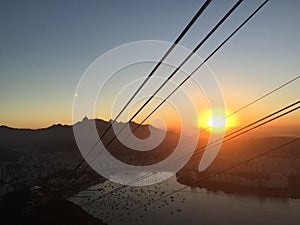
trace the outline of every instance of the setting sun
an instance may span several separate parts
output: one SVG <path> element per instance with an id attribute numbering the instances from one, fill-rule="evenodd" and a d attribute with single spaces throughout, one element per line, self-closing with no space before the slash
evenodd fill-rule
<path id="1" fill-rule="evenodd" d="M 225 131 L 232 127 L 236 127 L 237 123 L 235 116 L 230 114 L 228 111 L 213 109 L 215 110 L 208 110 L 203 113 L 199 114 L 198 121 L 198 126 L 204 129 L 208 129 L 212 132 L 220 132 Z"/>

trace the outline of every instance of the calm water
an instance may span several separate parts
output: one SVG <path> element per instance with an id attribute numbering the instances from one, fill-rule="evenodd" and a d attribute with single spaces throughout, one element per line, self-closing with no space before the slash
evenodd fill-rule
<path id="1" fill-rule="evenodd" d="M 213 192 L 198 188 L 194 189 L 189 188 L 148 205 L 146 204 L 153 199 L 156 199 L 173 191 L 185 186 L 178 183 L 174 177 L 162 183 L 145 187 L 128 187 L 105 198 L 98 199 L 96 198 L 120 185 L 108 181 L 102 184 L 95 185 L 73 197 L 70 200 L 79 205 L 92 215 L 101 219 L 106 223 L 110 225 L 125 224 L 132 225 L 136 224 L 143 225 L 151 224 L 168 225 L 182 225 L 184 224 L 194 225 L 206 224 L 204 225 L 217 224 L 241 224 L 245 225 L 249 224 L 276 225 L 300 224 L 300 200 L 284 198 L 264 198 L 252 196 L 243 196 L 235 194 L 226 194 L 222 192 Z"/>

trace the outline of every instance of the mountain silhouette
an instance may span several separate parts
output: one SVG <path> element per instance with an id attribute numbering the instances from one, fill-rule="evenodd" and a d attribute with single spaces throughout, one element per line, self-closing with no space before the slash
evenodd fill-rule
<path id="1" fill-rule="evenodd" d="M 5 126 L 0 126 L 0 154 L 3 155 L 3 159 L 11 161 L 16 159 L 21 153 L 50 153 L 63 151 L 64 152 L 79 152 L 73 132 L 73 126 L 78 126 L 85 130 L 84 125 L 88 123 L 95 123 L 99 136 L 106 130 L 112 121 L 108 122 L 100 119 L 92 119 L 84 118 L 82 121 L 78 122 L 72 126 L 66 125 L 56 124 L 49 127 L 34 130 L 32 129 L 22 129 L 12 128 Z M 108 146 L 108 150 L 117 158 L 120 160 L 126 156 L 131 155 L 130 160 L 134 159 L 135 162 L 131 162 L 127 161 L 126 163 L 139 164 L 141 158 L 148 158 L 150 162 L 142 162 L 147 164 L 151 164 L 157 161 L 160 161 L 169 155 L 174 150 L 172 149 L 162 152 L 164 150 L 172 144 L 176 143 L 179 136 L 173 132 L 166 132 L 165 138 L 157 147 L 152 150 L 144 152 L 135 151 L 119 143 L 118 139 L 115 139 L 112 147 Z M 140 139 L 144 139 L 150 136 L 150 128 L 153 134 L 163 135 L 165 131 L 154 127 L 150 125 L 141 125 L 133 134 Z M 114 132 L 111 128 L 110 131 L 101 139 L 104 145 L 114 137 Z M 132 121 L 129 125 L 132 130 L 138 126 L 140 126 Z M 115 125 L 118 128 L 127 124 L 120 122 L 116 122 Z M 84 132 L 88 135 L 90 131 L 86 129 Z M 120 146 L 116 148 L 119 144 Z"/>

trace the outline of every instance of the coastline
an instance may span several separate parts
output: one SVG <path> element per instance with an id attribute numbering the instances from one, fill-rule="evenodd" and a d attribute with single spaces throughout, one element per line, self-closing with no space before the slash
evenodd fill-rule
<path id="1" fill-rule="evenodd" d="M 298 190 L 294 190 L 290 188 L 269 188 L 249 187 L 247 186 L 228 183 L 222 182 L 210 181 L 206 179 L 193 180 L 189 178 L 177 177 L 177 181 L 182 184 L 192 187 L 204 188 L 209 191 L 223 191 L 224 193 L 233 194 L 246 195 L 250 195 L 260 197 L 288 198 L 295 199 L 300 199 L 300 191 Z"/>
<path id="2" fill-rule="evenodd" d="M 19 189 L 4 196 L 0 203 L 0 209 L 1 222 L 5 224 L 24 225 L 46 225 L 61 224 L 84 225 L 82 224 L 91 225 L 107 225 L 99 219 L 91 215 L 79 206 L 70 201 L 66 199 L 60 194 L 56 192 L 48 192 L 38 196 L 33 196 L 29 189 Z"/>
<path id="3" fill-rule="evenodd" d="M 99 175 L 95 175 L 93 178 L 92 176 L 89 182 L 81 183 L 73 185 L 70 189 L 64 196 L 65 200 L 66 199 L 73 196 L 74 195 L 78 194 L 78 193 L 87 189 L 90 187 L 100 183 L 104 183 L 107 179 L 103 177 L 99 177 Z"/>
<path id="4" fill-rule="evenodd" d="M 58 197 L 53 199 L 46 204 L 34 210 L 31 215 L 29 219 L 29 224 L 34 225 L 38 225 L 42 224 L 47 225 L 58 224 L 62 224 L 83 225 L 81 224 L 90 225 L 107 225 L 99 219 L 89 214 L 79 206 L 70 201 L 63 198 Z"/>
<path id="5" fill-rule="evenodd" d="M 94 222 L 95 225 L 106 225 L 103 221 L 98 218 L 97 218 L 90 214 L 86 211 L 79 205 L 76 204 L 70 200 L 68 199 L 71 197 L 79 193 L 80 192 L 85 190 L 92 186 L 96 185 L 100 183 L 104 183 L 107 179 L 106 178 L 97 176 L 93 179 L 90 180 L 90 182 L 83 183 L 74 185 L 71 189 L 71 190 L 66 193 L 63 197 L 63 200 L 69 203 L 70 208 L 73 212 L 77 211 L 79 212 L 87 218 L 90 218 L 91 221 Z"/>

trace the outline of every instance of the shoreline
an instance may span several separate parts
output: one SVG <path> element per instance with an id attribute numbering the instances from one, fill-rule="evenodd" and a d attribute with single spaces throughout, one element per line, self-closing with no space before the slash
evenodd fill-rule
<path id="1" fill-rule="evenodd" d="M 108 180 L 107 179 L 103 177 L 97 177 L 94 179 L 90 179 L 93 180 L 87 183 L 74 185 L 74 187 L 66 194 L 61 198 L 65 199 L 63 200 L 71 204 L 75 208 L 79 208 L 82 213 L 88 215 L 88 217 L 92 218 L 93 220 L 98 221 L 97 225 L 107 225 L 100 219 L 96 217 L 95 217 L 91 214 L 90 214 L 79 205 L 76 204 L 72 201 L 68 199 L 76 195 L 82 191 L 84 191 L 91 187 L 92 186 L 102 183 L 103 183 Z"/>
<path id="2" fill-rule="evenodd" d="M 87 189 L 92 186 L 102 183 L 103 183 L 108 180 L 107 179 L 103 177 L 96 177 L 91 179 L 92 181 L 82 184 L 82 183 L 74 185 L 71 189 L 70 187 L 70 191 L 69 191 L 65 194 L 64 198 L 66 198 L 66 199 L 75 195 L 82 191 L 86 190 Z"/>
<path id="3" fill-rule="evenodd" d="M 66 199 L 58 197 L 53 199 L 46 204 L 33 211 L 33 212 L 29 220 L 29 224 L 33 225 L 46 224 L 44 225 L 61 224 L 67 224 L 80 225 L 84 224 L 89 225 L 107 225 L 101 220 L 91 215 L 81 207 Z"/>
<path id="4" fill-rule="evenodd" d="M 189 178 L 184 178 L 180 177 L 179 179 L 177 176 L 177 181 L 182 184 L 192 187 L 204 188 L 209 191 L 223 191 L 224 193 L 231 194 L 246 195 L 250 195 L 258 197 L 263 197 L 284 198 L 288 198 L 300 200 L 300 190 L 295 190 L 288 188 L 265 188 L 249 187 L 241 185 L 234 184 L 222 182 L 210 181 L 204 179 L 198 180 L 192 180 Z"/>

